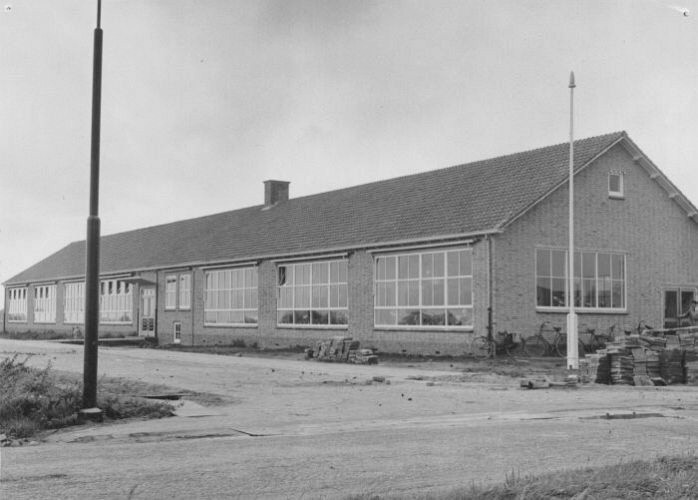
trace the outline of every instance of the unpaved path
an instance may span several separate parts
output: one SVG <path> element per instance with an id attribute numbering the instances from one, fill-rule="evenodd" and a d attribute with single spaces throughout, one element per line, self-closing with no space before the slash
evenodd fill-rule
<path id="1" fill-rule="evenodd" d="M 692 387 L 647 388 L 597 387 L 527 391 L 517 388 L 517 379 L 465 373 L 447 363 L 391 366 L 355 366 L 288 359 L 221 356 L 129 348 L 100 349 L 99 373 L 220 395 L 230 404 L 209 408 L 186 403 L 179 417 L 155 421 L 139 421 L 69 429 L 48 436 L 45 443 L 34 446 L 1 449 L 0 492 L 9 494 L 2 498 L 72 497 L 109 498 L 149 498 L 210 498 L 233 497 L 291 498 L 340 497 L 353 493 L 378 493 L 398 496 L 439 491 L 474 482 L 502 481 L 507 472 L 528 473 L 696 450 L 698 425 L 698 391 Z M 82 348 L 49 343 L 0 340 L 0 357 L 17 351 L 33 354 L 29 362 L 41 367 L 49 361 L 58 370 L 81 371 Z M 634 411 L 640 419 L 594 419 L 607 413 L 631 416 Z M 376 376 L 384 377 L 391 383 L 366 382 Z"/>

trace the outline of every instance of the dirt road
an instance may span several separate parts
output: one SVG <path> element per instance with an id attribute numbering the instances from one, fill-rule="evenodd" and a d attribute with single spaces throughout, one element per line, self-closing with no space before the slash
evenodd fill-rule
<path id="1" fill-rule="evenodd" d="M 217 356 L 145 349 L 101 348 L 98 372 L 222 396 L 229 404 L 212 408 L 186 403 L 180 410 L 181 416 L 157 421 L 138 421 L 68 429 L 47 437 L 45 442 L 34 446 L 0 449 L 0 492 L 3 498 L 195 498 L 255 497 L 264 498 L 335 498 L 357 493 L 403 496 L 438 492 L 479 482 L 501 481 L 512 470 L 523 474 L 674 453 L 694 452 L 698 441 L 698 391 L 692 387 L 646 388 L 598 387 L 528 391 L 519 389 L 516 379 L 474 373 L 464 374 L 458 365 L 422 363 L 412 366 L 354 366 L 288 359 Z M 48 343 L 0 340 L 0 357 L 15 352 L 33 353 L 30 362 L 40 367 L 50 361 L 54 368 L 79 372 L 82 368 L 82 348 Z M 366 382 L 375 376 L 385 377 L 386 383 Z M 600 416 L 633 416 L 638 418 L 605 419 Z"/>

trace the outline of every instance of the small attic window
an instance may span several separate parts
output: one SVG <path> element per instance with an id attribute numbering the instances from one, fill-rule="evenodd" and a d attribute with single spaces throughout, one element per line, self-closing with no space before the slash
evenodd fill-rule
<path id="1" fill-rule="evenodd" d="M 609 175 L 608 185 L 609 197 L 616 198 L 624 198 L 623 174 L 619 172 L 610 172 Z"/>

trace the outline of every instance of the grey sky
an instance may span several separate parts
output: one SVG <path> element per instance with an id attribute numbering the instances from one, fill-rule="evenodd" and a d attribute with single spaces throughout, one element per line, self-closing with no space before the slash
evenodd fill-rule
<path id="1" fill-rule="evenodd" d="M 291 181 L 292 197 L 408 174 L 566 141 L 568 136 L 568 71 L 576 71 L 576 134 L 579 138 L 624 129 L 693 202 L 698 204 L 698 97 L 698 2 L 646 0 L 522 0 L 500 1 L 468 0 L 324 0 L 103 0 L 104 58 L 100 216 L 104 235 L 262 203 L 262 180 L 273 178 Z M 96 0 L 3 0 L 13 8 L 0 11 L 0 282 L 74 241 L 84 239 L 88 204 L 91 70 Z M 685 7 L 697 15 L 685 17 L 676 7 Z"/>

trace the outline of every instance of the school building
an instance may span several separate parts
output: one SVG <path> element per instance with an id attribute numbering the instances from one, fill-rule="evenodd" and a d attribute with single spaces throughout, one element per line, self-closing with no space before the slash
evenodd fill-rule
<path id="1" fill-rule="evenodd" d="M 567 309 L 568 169 L 569 144 L 565 143 L 496 158 L 298 198 L 289 197 L 289 182 L 273 180 L 264 181 L 264 203 L 256 206 L 101 237 L 100 332 L 120 332 L 156 338 L 158 342 L 191 345 L 229 344 L 242 341 L 262 347 L 312 345 L 317 340 L 344 334 L 385 352 L 460 354 L 467 351 L 472 336 L 505 330 L 531 335 L 544 320 L 564 329 Z M 654 326 L 674 326 L 698 291 L 698 210 L 623 131 L 575 141 L 575 301 L 580 324 L 603 330 L 614 324 L 620 328 L 643 321 Z M 4 329 L 15 332 L 42 330 L 67 331 L 82 327 L 84 312 L 85 241 L 72 243 L 6 281 Z"/>

